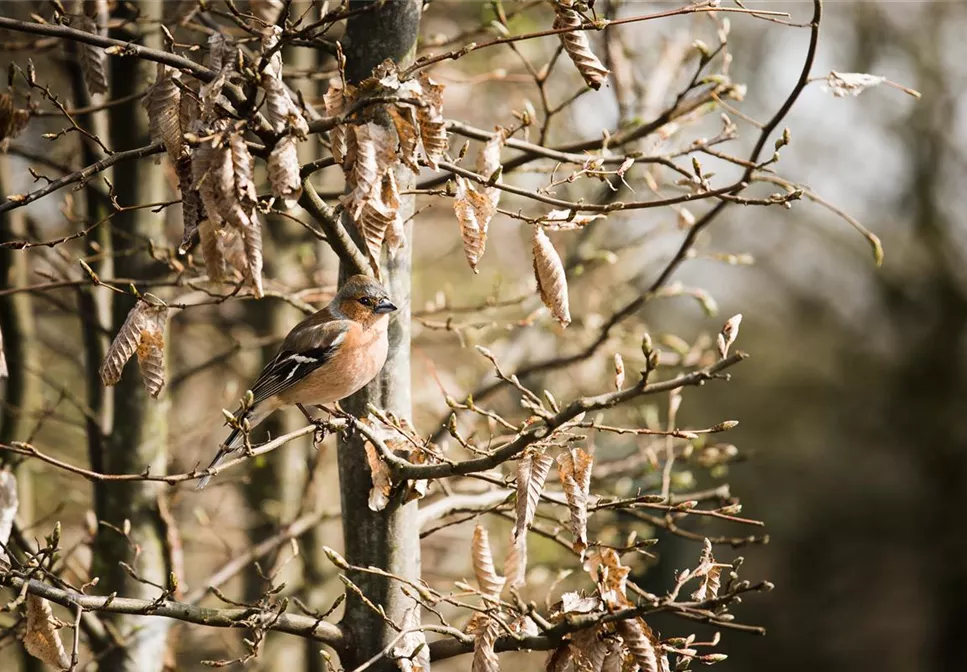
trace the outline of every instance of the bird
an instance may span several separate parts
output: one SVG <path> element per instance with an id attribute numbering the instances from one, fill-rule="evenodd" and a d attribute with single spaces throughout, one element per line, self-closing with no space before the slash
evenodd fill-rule
<path id="1" fill-rule="evenodd" d="M 249 402 L 234 414 L 235 426 L 221 445 L 208 470 L 216 467 L 227 457 L 241 448 L 245 436 L 239 428 L 246 420 L 250 429 L 257 426 L 278 409 L 294 405 L 308 406 L 335 403 L 355 393 L 376 377 L 384 365 L 388 354 L 388 331 L 389 315 L 398 309 L 377 280 L 365 275 L 354 275 L 347 279 L 328 305 L 297 324 L 286 336 L 278 352 L 264 368 L 250 389 Z M 196 489 L 201 490 L 208 484 L 213 474 L 208 474 L 199 481 Z"/>

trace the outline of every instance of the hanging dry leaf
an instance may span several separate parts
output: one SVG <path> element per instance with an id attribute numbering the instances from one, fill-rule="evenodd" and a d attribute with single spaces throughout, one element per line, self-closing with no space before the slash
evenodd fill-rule
<path id="1" fill-rule="evenodd" d="M 108 89 L 106 55 L 103 48 L 85 43 L 75 42 L 78 59 L 89 94 L 107 93 Z M 86 16 L 73 16 L 71 20 L 71 27 L 97 36 L 102 34 L 94 20 Z"/>
<path id="2" fill-rule="evenodd" d="M 500 157 L 502 148 L 505 142 L 505 131 L 501 128 L 485 144 L 478 155 L 475 168 L 478 174 L 495 184 L 500 182 L 500 175 L 498 171 L 501 167 Z M 491 200 L 493 209 L 496 210 L 500 199 L 501 190 L 494 186 L 482 187 L 481 192 Z"/>
<path id="3" fill-rule="evenodd" d="M 735 341 L 738 335 L 740 326 L 742 319 L 742 313 L 733 316 L 726 322 L 717 338 L 717 345 L 719 353 L 723 359 L 726 357 L 731 346 Z"/>
<path id="4" fill-rule="evenodd" d="M 587 547 L 587 507 L 591 476 L 592 456 L 580 448 L 572 448 L 559 455 L 557 459 L 561 483 L 564 489 L 570 513 L 570 527 L 574 540 L 573 544 L 574 550 L 582 554 Z"/>
<path id="5" fill-rule="evenodd" d="M 462 177 L 456 176 L 456 191 L 454 201 L 454 209 L 457 220 L 460 225 L 465 255 L 474 274 L 478 272 L 477 267 L 485 251 L 489 223 L 496 212 L 496 208 L 491 198 L 485 194 L 478 191 L 476 186 Z"/>
<path id="6" fill-rule="evenodd" d="M 568 298 L 566 277 L 563 265 L 556 250 L 541 227 L 534 227 L 532 246 L 534 259 L 534 269 L 540 295 L 543 302 L 562 326 L 566 327 L 571 321 Z"/>
<path id="7" fill-rule="evenodd" d="M 29 593 L 26 598 L 26 625 L 23 637 L 23 643 L 26 650 L 29 654 L 47 664 L 62 670 L 69 669 L 71 661 L 55 628 L 57 623 L 47 600 Z"/>
<path id="8" fill-rule="evenodd" d="M 9 377 L 9 372 L 4 350 L 2 330 L 0 330 L 0 380 Z"/>
<path id="9" fill-rule="evenodd" d="M 17 482 L 14 474 L 8 471 L 0 471 L 0 562 L 6 562 L 8 558 L 7 553 L 7 547 L 19 505 L 17 490 Z"/>
<path id="10" fill-rule="evenodd" d="M 496 572 L 489 542 L 489 536 L 487 530 L 478 523 L 474 528 L 472 542 L 472 565 L 479 588 L 485 596 L 494 598 L 498 597 L 503 588 L 506 579 L 499 576 Z"/>
<path id="11" fill-rule="evenodd" d="M 343 197 L 342 201 L 354 220 L 358 218 L 361 211 L 368 201 L 378 196 L 383 176 L 396 162 L 396 155 L 391 131 L 375 123 L 370 122 L 353 127 L 352 131 L 355 138 L 355 154 L 350 171 L 347 175 L 347 182 L 351 188 L 351 192 Z"/>
<path id="12" fill-rule="evenodd" d="M 178 85 L 181 74 L 176 70 L 158 63 L 158 72 L 156 80 L 146 93 L 141 103 L 148 115 L 151 140 L 163 142 L 168 155 L 174 164 L 189 154 L 189 148 L 184 139 L 184 134 L 189 128 L 181 126 L 185 118 L 182 111 L 182 92 Z"/>
<path id="13" fill-rule="evenodd" d="M 120 381 L 123 369 L 128 360 L 137 352 L 143 383 L 153 398 L 158 396 L 164 384 L 164 335 L 167 319 L 167 307 L 151 294 L 145 294 L 129 312 L 126 319 L 107 352 L 100 370 L 100 376 L 104 385 L 115 385 Z"/>
<path id="14" fill-rule="evenodd" d="M 591 50 L 587 32 L 582 30 L 578 30 L 571 32 L 560 33 L 559 38 L 565 50 L 588 85 L 594 89 L 599 89 L 606 80 L 609 71 Z M 576 28 L 581 26 L 583 22 L 581 17 L 573 8 L 574 0 L 557 0 L 555 6 L 556 18 L 553 25 L 553 29 Z"/>
<path id="15" fill-rule="evenodd" d="M 199 97 L 201 101 L 201 112 L 203 118 L 210 121 L 215 118 L 215 109 L 218 103 L 221 92 L 235 67 L 237 50 L 231 42 L 220 32 L 215 32 L 208 39 L 209 54 L 208 65 L 216 74 L 213 80 L 202 85 L 199 90 Z"/>
<path id="16" fill-rule="evenodd" d="M 268 175 L 273 195 L 281 199 L 287 209 L 293 208 L 297 203 L 302 192 L 302 186 L 296 139 L 289 134 L 280 138 L 270 153 L 268 161 Z"/>
<path id="17" fill-rule="evenodd" d="M 446 127 L 442 109 L 444 85 L 436 83 L 424 69 L 419 75 L 418 79 L 424 95 L 422 99 L 427 105 L 418 109 L 417 114 L 424 154 L 428 163 L 434 170 L 438 169 L 438 161 L 443 158 L 448 146 Z"/>
<path id="18" fill-rule="evenodd" d="M 8 92 L 0 93 L 0 151 L 5 151 L 10 139 L 14 138 L 21 133 L 28 123 L 30 118 L 30 110 L 17 108 L 13 98 Z"/>
<path id="19" fill-rule="evenodd" d="M 698 589 L 692 593 L 692 598 L 697 601 L 701 601 L 717 598 L 721 583 L 720 577 L 722 569 L 730 565 L 715 563 L 711 541 L 706 538 L 698 567 L 692 572 L 690 578 L 701 576 L 702 581 Z"/>
<path id="20" fill-rule="evenodd" d="M 521 534 L 514 538 L 512 530 L 512 535 L 511 542 L 508 547 L 504 565 L 507 580 L 511 586 L 520 586 L 526 584 L 527 554 L 527 534 Z"/>
<path id="21" fill-rule="evenodd" d="M 273 24 L 265 29 L 262 40 L 262 55 L 272 52 L 261 76 L 261 83 L 265 93 L 265 113 L 267 121 L 276 133 L 282 133 L 290 131 L 300 138 L 305 138 L 309 132 L 308 124 L 301 110 L 292 98 L 282 79 L 282 50 L 276 49 L 283 29 Z"/>
<path id="22" fill-rule="evenodd" d="M 400 204 L 400 197 L 394 172 L 391 168 L 385 172 L 381 180 L 380 187 L 365 204 L 359 218 L 359 227 L 365 242 L 367 252 L 373 269 L 378 273 L 382 247 L 390 232 L 402 227 L 402 219 L 399 212 Z"/>
<path id="23" fill-rule="evenodd" d="M 540 448 L 526 451 L 518 462 L 516 490 L 517 490 L 515 525 L 511 537 L 515 540 L 526 535 L 526 531 L 532 523 L 544 485 L 554 459 Z"/>
<path id="24" fill-rule="evenodd" d="M 613 637 L 608 637 L 602 628 L 587 628 L 572 634 L 570 644 L 571 651 L 576 663 L 575 668 L 581 670 L 592 670 L 596 672 L 601 670 L 607 657 L 613 650 L 618 649 L 617 643 Z"/>
<path id="25" fill-rule="evenodd" d="M 183 236 L 178 249 L 179 254 L 185 254 L 191 243 L 193 237 L 198 229 L 200 223 L 205 217 L 205 212 L 200 193 L 193 186 L 192 159 L 186 156 L 176 163 L 176 172 L 178 179 L 182 202 Z"/>
<path id="26" fill-rule="evenodd" d="M 630 573 L 630 568 L 622 564 L 618 553 L 613 549 L 604 547 L 590 554 L 584 564 L 584 568 L 596 583 L 601 600 L 609 609 L 616 610 L 631 604 L 626 594 L 627 578 Z"/>
<path id="27" fill-rule="evenodd" d="M 370 469 L 373 486 L 370 491 L 369 502 L 369 508 L 374 511 L 382 511 L 388 503 L 392 489 L 392 481 L 389 469 L 385 462 L 380 458 L 377 448 L 368 440 L 365 445 L 367 460 Z"/>
<path id="28" fill-rule="evenodd" d="M 420 605 L 415 605 L 405 611 L 400 628 L 404 633 L 392 648 L 391 659 L 396 661 L 397 667 L 403 672 L 426 672 L 430 669 L 429 650 L 424 632 L 420 629 Z"/>
<path id="29" fill-rule="evenodd" d="M 658 641 L 650 627 L 640 617 L 618 621 L 617 628 L 623 640 L 625 645 L 637 664 L 640 672 L 660 672 L 668 667 L 667 660 L 663 665 L 660 661 L 664 656 L 660 648 Z"/>
<path id="30" fill-rule="evenodd" d="M 499 659 L 495 651 L 494 645 L 500 633 L 500 624 L 488 618 L 486 623 L 483 627 L 479 628 L 474 641 L 474 651 L 472 665 L 472 672 L 499 672 Z"/>
<path id="31" fill-rule="evenodd" d="M 262 251 L 261 226 L 255 211 L 257 199 L 253 178 L 252 157 L 242 135 L 236 132 L 229 135 L 222 146 L 212 150 L 208 173 L 202 183 L 207 186 L 200 189 L 207 212 L 212 212 L 206 199 L 206 188 L 212 188 L 212 193 L 208 196 L 214 200 L 215 210 L 221 218 L 241 233 L 246 257 L 246 275 L 252 283 L 254 295 L 259 298 L 263 297 L 262 276 Z"/>
<path id="32" fill-rule="evenodd" d="M 349 94 L 350 90 L 338 79 L 334 79 L 330 84 L 329 88 L 324 95 L 324 101 L 327 117 L 340 117 L 347 110 L 350 99 Z M 331 129 L 329 133 L 332 153 L 334 160 L 345 169 L 349 167 L 346 159 L 350 159 L 347 145 L 348 135 L 352 134 L 352 129 L 344 124 L 340 124 Z"/>
<path id="33" fill-rule="evenodd" d="M 566 672 L 572 669 L 573 656 L 571 647 L 569 642 L 565 641 L 556 648 L 550 652 L 544 666 L 545 672 Z"/>
<path id="34" fill-rule="evenodd" d="M 399 144 L 399 152 L 401 161 L 415 173 L 419 172 L 417 153 L 420 140 L 420 133 L 416 110 L 413 106 L 404 104 L 395 104 L 386 108 L 393 122 L 396 131 Z"/>

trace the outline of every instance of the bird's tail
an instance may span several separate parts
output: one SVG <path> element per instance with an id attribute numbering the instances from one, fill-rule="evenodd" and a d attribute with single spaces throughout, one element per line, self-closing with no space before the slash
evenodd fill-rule
<path id="1" fill-rule="evenodd" d="M 234 427 L 219 447 L 218 451 L 206 470 L 210 470 L 218 466 L 242 447 L 244 439 L 243 431 Z M 249 423 L 249 427 L 254 428 L 276 409 L 249 408 L 244 412 L 240 410 L 235 413 L 235 419 L 240 423 L 246 418 Z M 201 490 L 207 486 L 214 474 L 209 474 L 199 480 L 195 490 Z"/>

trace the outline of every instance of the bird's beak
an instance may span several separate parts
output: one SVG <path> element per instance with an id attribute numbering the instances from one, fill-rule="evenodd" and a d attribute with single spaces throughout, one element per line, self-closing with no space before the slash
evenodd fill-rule
<path id="1" fill-rule="evenodd" d="M 379 301 L 374 309 L 374 312 L 381 315 L 390 313 L 396 311 L 397 308 L 388 298 L 384 298 Z"/>

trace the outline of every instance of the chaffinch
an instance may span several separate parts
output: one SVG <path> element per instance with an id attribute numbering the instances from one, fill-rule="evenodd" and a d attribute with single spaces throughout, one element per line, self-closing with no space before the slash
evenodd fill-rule
<path id="1" fill-rule="evenodd" d="M 247 419 L 250 428 L 256 427 L 275 411 L 284 407 L 299 404 L 306 406 L 332 403 L 350 396 L 371 381 L 385 364 L 388 350 L 387 330 L 390 313 L 397 309 L 380 283 L 364 275 L 355 275 L 348 279 L 329 305 L 297 324 L 285 338 L 279 351 L 265 367 L 251 388 L 252 400 L 247 409 L 236 412 L 235 419 L 240 423 Z M 244 437 L 240 429 L 233 429 L 221 446 L 209 468 L 213 468 L 242 446 Z M 206 476 L 199 481 L 197 488 L 202 489 L 209 483 L 211 476 Z"/>

